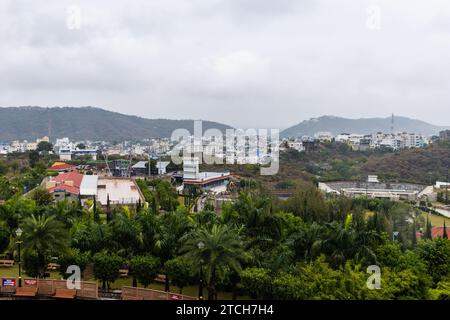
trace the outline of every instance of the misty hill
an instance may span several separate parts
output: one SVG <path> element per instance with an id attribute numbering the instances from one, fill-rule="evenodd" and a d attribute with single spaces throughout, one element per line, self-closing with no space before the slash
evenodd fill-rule
<path id="1" fill-rule="evenodd" d="M 30 107 L 9 107 L 0 109 L 0 141 L 6 141 L 27 139 L 33 141 L 37 138 L 48 135 L 53 140 L 57 138 L 68 137 L 75 140 L 90 140 L 119 141 L 163 137 L 170 137 L 172 131 L 178 128 L 184 128 L 193 133 L 194 120 L 149 119 L 112 112 L 98 108 L 90 107 L 56 107 L 52 108 Z M 209 128 L 216 128 L 224 132 L 229 126 L 215 122 L 203 121 L 203 131 Z"/>
<path id="2" fill-rule="evenodd" d="M 296 125 L 282 131 L 281 135 L 285 137 L 296 137 L 304 135 L 311 136 L 318 132 L 330 132 L 335 135 L 342 133 L 347 133 L 366 134 L 380 132 L 385 132 L 387 133 L 391 131 L 391 117 L 383 118 L 372 118 L 350 119 L 332 116 L 322 116 L 322 117 L 306 120 Z M 420 133 L 426 135 L 434 135 L 449 127 L 436 126 L 419 120 L 396 116 L 394 119 L 394 132 L 411 132 Z"/>

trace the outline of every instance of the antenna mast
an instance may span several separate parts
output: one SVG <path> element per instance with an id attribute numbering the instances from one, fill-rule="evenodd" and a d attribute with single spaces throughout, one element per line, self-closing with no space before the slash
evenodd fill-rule
<path id="1" fill-rule="evenodd" d="M 392 113 L 391 120 L 391 134 L 394 135 L 394 113 Z"/>

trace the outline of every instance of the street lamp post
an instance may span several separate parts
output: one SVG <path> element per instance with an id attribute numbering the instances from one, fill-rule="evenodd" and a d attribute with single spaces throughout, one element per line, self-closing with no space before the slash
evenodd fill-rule
<path id="1" fill-rule="evenodd" d="M 199 291 L 198 296 L 199 300 L 203 300 L 203 265 L 204 261 L 202 258 L 200 261 L 200 272 L 199 287 Z M 198 247 L 201 251 L 205 246 L 203 242 L 199 242 L 198 245 Z"/>
<path id="2" fill-rule="evenodd" d="M 19 227 L 16 231 L 17 239 L 18 239 L 16 243 L 18 244 L 18 264 L 19 268 L 18 269 L 19 275 L 18 286 L 21 287 L 22 287 L 21 269 L 21 245 L 22 241 L 20 241 L 21 236 L 23 232 L 21 228 Z"/>

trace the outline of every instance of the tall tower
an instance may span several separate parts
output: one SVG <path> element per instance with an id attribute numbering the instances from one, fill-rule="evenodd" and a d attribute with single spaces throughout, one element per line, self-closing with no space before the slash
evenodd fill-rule
<path id="1" fill-rule="evenodd" d="M 391 120 L 391 134 L 394 135 L 394 113 L 392 113 Z"/>

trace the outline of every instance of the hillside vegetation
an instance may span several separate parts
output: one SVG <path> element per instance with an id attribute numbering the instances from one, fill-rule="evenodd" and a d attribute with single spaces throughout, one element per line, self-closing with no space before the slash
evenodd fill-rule
<path id="1" fill-rule="evenodd" d="M 42 108 L 38 107 L 11 107 L 9 108 L 0 108 L 0 141 L 20 140 L 24 139 L 31 140 L 44 136 L 48 136 L 52 139 L 66 137 L 76 140 L 96 140 L 113 141 L 136 140 L 161 137 L 169 137 L 176 128 L 184 128 L 193 133 L 194 120 L 149 119 L 112 112 L 98 108 L 90 107 L 75 108 L 69 107 Z M 203 130 L 210 128 L 216 128 L 223 131 L 231 127 L 215 122 L 203 121 Z"/>
<path id="2" fill-rule="evenodd" d="M 282 133 L 283 136 L 292 137 L 297 137 L 305 135 L 313 136 L 316 132 L 330 132 L 334 135 L 345 133 L 369 134 L 379 132 L 391 132 L 391 117 L 381 118 L 372 118 L 350 119 L 332 116 L 322 116 L 322 117 L 306 120 L 298 124 L 286 129 Z M 432 135 L 437 134 L 442 130 L 446 128 L 427 123 L 423 121 L 409 118 L 396 116 L 394 120 L 395 131 L 415 132 L 427 135 Z"/>

